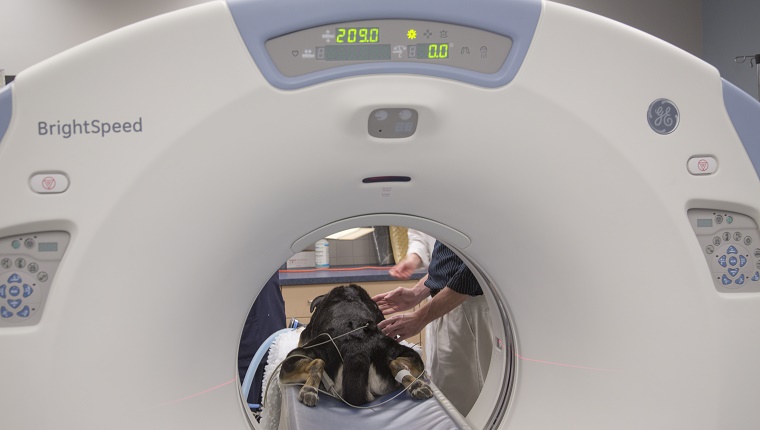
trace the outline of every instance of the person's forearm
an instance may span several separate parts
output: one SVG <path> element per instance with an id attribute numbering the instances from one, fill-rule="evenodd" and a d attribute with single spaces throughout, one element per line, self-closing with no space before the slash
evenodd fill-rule
<path id="1" fill-rule="evenodd" d="M 425 325 L 426 325 L 451 311 L 465 301 L 470 296 L 458 293 L 450 288 L 446 287 L 437 294 L 429 301 L 418 310 L 416 311 L 422 319 Z"/>
<path id="2" fill-rule="evenodd" d="M 428 277 L 427 273 L 425 276 L 418 281 L 412 289 L 411 289 L 417 299 L 417 303 L 421 302 L 430 295 L 430 289 L 424 285 Z"/>

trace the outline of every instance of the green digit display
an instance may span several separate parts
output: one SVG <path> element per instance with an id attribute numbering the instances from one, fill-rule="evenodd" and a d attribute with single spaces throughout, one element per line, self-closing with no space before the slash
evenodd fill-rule
<path id="1" fill-rule="evenodd" d="M 379 28 L 375 27 L 349 27 L 347 28 L 336 28 L 336 36 L 335 41 L 337 44 L 352 43 L 379 43 Z"/>
<path id="2" fill-rule="evenodd" d="M 421 59 L 445 59 L 449 58 L 449 43 L 441 43 L 439 44 L 433 43 L 431 44 L 418 44 L 416 50 L 417 54 L 416 58 Z"/>

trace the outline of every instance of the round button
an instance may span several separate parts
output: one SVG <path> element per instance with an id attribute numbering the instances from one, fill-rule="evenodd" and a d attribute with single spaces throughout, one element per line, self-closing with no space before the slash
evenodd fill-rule
<path id="1" fill-rule="evenodd" d="M 715 236 L 712 241 L 715 246 L 719 246 L 722 242 L 720 237 L 716 236 Z M 759 252 L 760 252 L 760 249 L 756 250 Z"/>
<path id="2" fill-rule="evenodd" d="M 742 239 L 742 235 L 741 232 L 734 232 L 733 237 L 735 241 L 740 241 Z"/>
<path id="3" fill-rule="evenodd" d="M 39 269 L 39 267 L 37 263 L 29 263 L 28 267 L 27 268 L 30 273 L 36 273 Z"/>
<path id="4" fill-rule="evenodd" d="M 751 236 L 745 236 L 744 239 L 744 244 L 748 246 L 751 245 L 752 241 L 752 240 Z"/>
<path id="5" fill-rule="evenodd" d="M 726 218 L 726 222 L 729 224 L 732 224 L 734 219 L 732 216 L 727 216 Z"/>
<path id="6" fill-rule="evenodd" d="M 715 220 L 717 224 L 722 224 L 723 222 L 723 216 L 721 215 L 716 215 Z"/>
<path id="7" fill-rule="evenodd" d="M 21 242 L 18 240 L 14 240 L 12 243 L 13 250 L 14 249 L 19 249 L 21 245 Z"/>
<path id="8" fill-rule="evenodd" d="M 47 273 L 45 272 L 41 272 L 37 275 L 37 279 L 41 282 L 45 282 L 47 281 L 49 277 Z"/>
<path id="9" fill-rule="evenodd" d="M 25 247 L 29 249 L 33 248 L 35 246 L 35 242 L 33 239 L 29 238 L 30 239 L 26 239 L 24 242 Z"/>
<path id="10" fill-rule="evenodd" d="M 728 232 L 724 232 L 722 235 L 723 240 L 725 241 L 729 241 L 731 238 L 731 234 Z"/>
<path id="11" fill-rule="evenodd" d="M 707 254 L 713 254 L 714 250 L 714 247 L 711 245 L 707 245 L 705 249 L 705 250 Z"/>
<path id="12" fill-rule="evenodd" d="M 15 261 L 15 267 L 19 269 L 24 269 L 22 268 L 26 267 L 26 260 L 23 258 L 17 258 Z"/>
<path id="13" fill-rule="evenodd" d="M 3 258 L 0 262 L 0 267 L 7 269 L 11 268 L 13 264 L 12 260 L 9 258 Z"/>
<path id="14" fill-rule="evenodd" d="M 20 294 L 20 290 L 19 287 L 15 286 L 11 286 L 9 290 L 9 294 L 14 297 L 18 296 Z"/>

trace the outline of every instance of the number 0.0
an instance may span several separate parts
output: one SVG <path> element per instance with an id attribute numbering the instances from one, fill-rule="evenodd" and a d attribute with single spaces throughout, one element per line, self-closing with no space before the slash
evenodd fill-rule
<path id="1" fill-rule="evenodd" d="M 448 58 L 449 48 L 448 44 L 430 44 L 428 48 L 428 58 Z"/>

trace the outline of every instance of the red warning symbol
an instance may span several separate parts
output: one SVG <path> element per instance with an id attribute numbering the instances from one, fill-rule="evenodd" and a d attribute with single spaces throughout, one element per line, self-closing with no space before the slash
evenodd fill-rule
<path id="1" fill-rule="evenodd" d="M 700 159 L 697 164 L 698 169 L 703 172 L 708 170 L 709 166 L 709 162 L 708 161 L 704 159 Z"/>
<path id="2" fill-rule="evenodd" d="M 43 178 L 41 184 L 44 189 L 49 191 L 53 190 L 56 186 L 56 179 L 50 176 L 46 176 L 48 177 Z"/>

